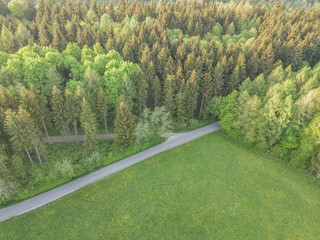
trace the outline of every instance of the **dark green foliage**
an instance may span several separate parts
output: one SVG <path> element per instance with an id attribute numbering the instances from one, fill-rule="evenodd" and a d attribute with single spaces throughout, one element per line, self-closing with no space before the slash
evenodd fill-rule
<path id="1" fill-rule="evenodd" d="M 124 98 L 120 100 L 114 124 L 115 128 L 115 132 L 117 133 L 116 143 L 119 147 L 121 150 L 125 150 L 133 144 L 134 138 L 133 132 L 134 128 L 133 122 L 133 118 L 129 104 L 125 102 Z"/>

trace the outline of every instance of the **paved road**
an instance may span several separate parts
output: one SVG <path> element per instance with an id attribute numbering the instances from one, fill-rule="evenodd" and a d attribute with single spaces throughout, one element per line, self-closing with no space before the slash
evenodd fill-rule
<path id="1" fill-rule="evenodd" d="M 0 222 L 10 218 L 30 211 L 40 207 L 59 198 L 60 198 L 85 186 L 103 178 L 122 170 L 142 161 L 155 155 L 178 146 L 191 141 L 202 136 L 215 131 L 222 129 L 218 123 L 214 123 L 207 126 L 190 132 L 184 133 L 180 133 L 171 135 L 167 141 L 163 143 L 151 148 L 126 158 L 122 160 L 107 166 L 97 171 L 58 187 L 54 189 L 29 199 L 17 204 L 0 210 Z"/>

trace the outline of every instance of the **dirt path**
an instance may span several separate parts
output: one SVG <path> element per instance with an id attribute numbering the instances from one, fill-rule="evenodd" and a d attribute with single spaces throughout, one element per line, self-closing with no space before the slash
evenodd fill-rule
<path id="1" fill-rule="evenodd" d="M 69 142 L 76 141 L 76 137 L 75 135 L 71 135 L 69 136 L 50 136 L 50 139 L 51 143 L 58 143 Z M 98 134 L 95 136 L 96 140 L 106 140 L 106 134 Z M 115 138 L 116 134 L 115 133 L 111 133 L 110 135 L 109 133 L 109 139 L 111 139 Z M 84 141 L 84 135 L 78 135 L 79 142 L 80 141 Z M 48 143 L 48 141 L 47 137 L 42 137 L 42 141 L 45 143 Z"/>

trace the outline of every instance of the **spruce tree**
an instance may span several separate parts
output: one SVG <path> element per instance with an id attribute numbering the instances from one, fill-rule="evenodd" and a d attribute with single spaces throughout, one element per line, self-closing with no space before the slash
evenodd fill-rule
<path id="1" fill-rule="evenodd" d="M 215 96 L 221 96 L 223 92 L 224 86 L 224 73 L 222 65 L 221 65 L 219 61 L 218 63 L 214 69 L 213 73 L 213 77 L 214 93 Z"/>
<path id="2" fill-rule="evenodd" d="M 60 130 L 63 135 L 67 135 L 68 137 L 68 130 L 67 132 L 68 124 L 67 126 L 68 123 L 65 118 L 66 114 L 65 104 L 65 100 L 59 89 L 55 86 L 54 85 L 52 92 L 52 102 L 53 120 L 54 122 L 56 127 Z"/>
<path id="3" fill-rule="evenodd" d="M 167 75 L 164 85 L 164 105 L 167 111 L 170 113 L 171 119 L 173 119 L 175 115 L 176 105 L 174 100 L 175 98 L 175 89 L 176 91 L 175 76 L 173 75 Z"/>
<path id="4" fill-rule="evenodd" d="M 186 105 L 186 115 L 188 119 L 193 118 L 194 114 L 195 109 L 196 111 L 197 105 L 197 99 L 198 95 L 199 87 L 196 76 L 197 76 L 197 74 L 195 70 L 193 70 L 190 77 L 187 82 L 185 91 L 187 107 Z"/>
<path id="5" fill-rule="evenodd" d="M 31 85 L 30 90 L 28 90 L 23 87 L 20 88 L 20 104 L 26 111 L 30 113 L 31 117 L 39 129 L 41 129 L 45 130 L 45 131 L 47 138 L 49 144 L 51 144 L 46 125 L 45 120 L 46 117 L 48 116 L 46 106 L 46 101 L 45 97 L 41 95 L 39 91 L 33 86 L 35 85 Z"/>
<path id="6" fill-rule="evenodd" d="M 22 148 L 25 150 L 28 157 L 31 163 L 34 164 L 34 162 L 29 152 L 27 143 L 24 138 L 21 134 L 20 131 L 20 127 L 18 121 L 16 117 L 16 113 L 10 109 L 8 109 L 5 113 L 5 121 L 4 123 L 6 132 L 11 136 L 10 141 L 14 150 L 17 152 Z"/>
<path id="7" fill-rule="evenodd" d="M 101 87 L 98 95 L 98 99 L 97 106 L 96 108 L 98 113 L 98 117 L 101 123 L 102 122 L 103 122 L 105 129 L 106 135 L 106 139 L 109 140 L 108 127 L 107 120 L 108 108 L 107 97 L 103 89 Z"/>
<path id="8" fill-rule="evenodd" d="M 96 141 L 95 136 L 97 128 L 97 122 L 95 114 L 94 114 L 90 105 L 88 101 L 84 98 L 83 98 L 81 106 L 81 114 L 80 118 L 81 122 L 81 125 L 84 130 L 85 134 L 85 138 L 84 143 L 86 155 L 89 156 L 93 153 L 96 148 Z"/>
<path id="9" fill-rule="evenodd" d="M 78 133 L 77 129 L 78 119 L 80 118 L 81 106 L 81 101 L 77 98 L 76 94 L 74 94 L 67 89 L 65 91 L 65 118 L 68 125 L 71 124 L 72 124 L 76 135 L 76 140 L 79 145 Z"/>
<path id="10" fill-rule="evenodd" d="M 134 130 L 133 122 L 133 118 L 130 107 L 125 101 L 123 97 L 122 97 L 119 104 L 117 109 L 116 118 L 114 123 L 115 129 L 116 134 L 117 134 L 115 142 L 119 146 L 121 150 L 125 150 L 133 144 L 134 140 L 133 130 Z"/>

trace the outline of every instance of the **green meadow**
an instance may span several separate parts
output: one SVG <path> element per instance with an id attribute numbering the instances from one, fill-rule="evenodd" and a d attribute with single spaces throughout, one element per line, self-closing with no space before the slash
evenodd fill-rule
<path id="1" fill-rule="evenodd" d="M 249 146 L 230 139 L 220 131 L 205 136 L 194 141 L 158 155 L 73 193 L 36 210 L 0 223 L 0 239 L 142 239 L 320 239 L 320 190 L 313 177 L 296 169 L 289 164 L 260 153 Z"/>

